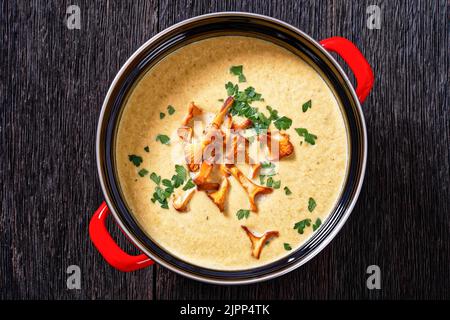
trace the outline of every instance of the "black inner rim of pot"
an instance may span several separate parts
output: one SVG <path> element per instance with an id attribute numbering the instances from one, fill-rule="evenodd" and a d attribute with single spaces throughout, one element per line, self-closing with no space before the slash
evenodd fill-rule
<path id="1" fill-rule="evenodd" d="M 364 144 L 362 125 L 360 117 L 350 91 L 334 65 L 313 45 L 306 38 L 291 30 L 273 22 L 254 17 L 242 17 L 220 16 L 196 21 L 188 25 L 184 25 L 165 34 L 156 41 L 140 54 L 137 62 L 128 66 L 129 71 L 123 73 L 121 84 L 111 95 L 113 104 L 103 120 L 107 121 L 105 142 L 101 147 L 104 168 L 106 173 L 105 180 L 110 192 L 109 196 L 122 222 L 130 233 L 145 247 L 152 253 L 174 268 L 200 277 L 225 281 L 246 280 L 259 277 L 287 269 L 312 253 L 335 229 L 345 214 L 357 190 L 362 171 Z M 116 178 L 114 161 L 115 157 L 113 153 L 117 126 L 125 99 L 135 83 L 145 71 L 168 54 L 180 47 L 192 42 L 222 35 L 236 35 L 257 37 L 282 46 L 308 60 L 321 74 L 335 93 L 336 97 L 340 101 L 347 124 L 350 148 L 347 179 L 342 191 L 341 197 L 334 210 L 329 216 L 323 226 L 316 232 L 299 248 L 287 256 L 269 264 L 251 269 L 232 271 L 213 270 L 190 264 L 173 256 L 160 247 L 142 231 L 124 201 Z"/>

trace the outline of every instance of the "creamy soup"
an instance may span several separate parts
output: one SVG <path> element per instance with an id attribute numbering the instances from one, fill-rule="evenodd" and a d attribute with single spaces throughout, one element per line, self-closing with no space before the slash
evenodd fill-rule
<path id="1" fill-rule="evenodd" d="M 247 269 L 270 263 L 295 251 L 326 222 L 340 195 L 346 175 L 348 156 L 348 143 L 345 123 L 338 104 L 332 92 L 320 75 L 302 59 L 285 49 L 271 43 L 254 38 L 229 36 L 213 38 L 189 44 L 166 57 L 146 73 L 135 86 L 127 99 L 119 125 L 116 143 L 116 163 L 119 182 L 126 202 L 140 226 L 150 238 L 171 254 L 194 265 L 221 270 Z M 208 123 L 218 114 L 229 94 L 238 99 L 238 91 L 251 87 L 262 97 L 253 95 L 251 88 L 247 93 L 251 96 L 248 105 L 271 117 L 266 105 L 275 110 L 268 129 L 274 132 L 279 128 L 286 133 L 293 151 L 287 156 L 272 162 L 266 161 L 252 180 L 254 184 L 270 188 L 271 193 L 256 196 L 257 213 L 252 209 L 247 192 L 240 181 L 229 171 L 219 171 L 219 178 L 227 177 L 228 184 L 223 212 L 208 194 L 212 191 L 200 191 L 188 177 L 195 177 L 198 172 L 192 171 L 185 165 L 175 171 L 175 166 L 184 158 L 178 131 L 186 117 L 191 101 L 203 111 L 198 120 Z M 186 209 L 182 212 L 175 209 L 172 202 L 174 197 L 184 194 L 183 188 L 193 191 Z M 269 231 L 276 232 L 263 239 L 258 258 L 252 249 L 251 232 L 257 237 Z M 251 178 L 245 164 L 239 167 L 242 173 Z M 155 195 L 156 189 L 165 190 L 169 185 L 169 190 Z M 246 115 L 235 116 L 241 122 Z M 194 128 L 194 136 L 202 134 Z M 234 92 L 234 84 L 240 87 Z M 274 167 L 275 171 L 266 171 Z"/>

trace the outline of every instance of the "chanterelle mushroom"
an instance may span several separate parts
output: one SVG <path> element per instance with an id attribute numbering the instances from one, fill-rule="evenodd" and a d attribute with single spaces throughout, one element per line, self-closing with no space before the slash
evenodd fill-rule
<path id="1" fill-rule="evenodd" d="M 248 195 L 252 212 L 257 212 L 258 210 L 255 200 L 256 196 L 260 194 L 267 194 L 272 192 L 274 190 L 271 188 L 257 185 L 245 176 L 235 165 L 230 165 L 226 167 L 230 173 L 238 180 L 241 185 L 246 191 Z"/>
<path id="2" fill-rule="evenodd" d="M 188 108 L 188 113 L 183 120 L 182 123 L 183 126 L 187 126 L 192 118 L 201 114 L 202 114 L 203 110 L 192 102 L 191 102 Z"/>
<path id="3" fill-rule="evenodd" d="M 224 210 L 225 202 L 229 187 L 229 182 L 227 178 L 223 176 L 222 181 L 219 190 L 216 191 L 209 194 L 208 193 L 208 197 L 212 199 L 212 200 L 218 207 L 221 212 L 225 211 Z"/>
<path id="4" fill-rule="evenodd" d="M 192 188 L 185 191 L 180 195 L 176 196 L 178 195 L 173 194 L 172 197 L 172 203 L 174 208 L 178 211 L 183 212 L 187 210 L 187 206 L 189 202 L 194 194 L 196 190 L 195 188 Z"/>
<path id="5" fill-rule="evenodd" d="M 263 235 L 259 236 L 256 235 L 245 226 L 241 226 L 244 230 L 251 241 L 252 255 L 254 258 L 259 259 L 262 249 L 267 241 L 273 237 L 278 237 L 280 232 L 276 231 L 266 231 Z"/>
<path id="6" fill-rule="evenodd" d="M 294 150 L 294 148 L 292 144 L 289 139 L 289 135 L 285 133 L 281 132 L 277 132 L 279 133 L 274 137 L 270 131 L 266 134 L 267 140 L 267 146 L 270 156 L 271 160 L 278 160 L 286 157 L 292 154 Z M 272 154 L 272 140 L 276 140 L 278 143 L 278 150 L 276 150 L 278 154 Z"/>

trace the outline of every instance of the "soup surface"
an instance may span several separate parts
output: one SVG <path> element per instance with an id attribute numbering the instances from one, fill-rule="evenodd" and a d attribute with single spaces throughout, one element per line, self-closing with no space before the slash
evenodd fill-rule
<path id="1" fill-rule="evenodd" d="M 203 267 L 222 270 L 248 269 L 270 263 L 298 249 L 326 220 L 338 200 L 345 179 L 348 159 L 348 141 L 343 117 L 333 93 L 317 72 L 303 60 L 285 49 L 271 43 L 254 38 L 230 36 L 213 38 L 189 44 L 166 57 L 146 73 L 135 86 L 127 99 L 118 129 L 115 152 L 118 178 L 126 202 L 142 229 L 165 250 L 185 261 Z M 178 134 L 192 101 L 203 111 L 198 120 L 207 125 L 218 114 L 228 96 L 233 96 L 233 119 L 244 121 L 247 116 L 237 113 L 239 99 L 245 100 L 244 107 L 256 108 L 269 119 L 268 130 L 286 132 L 292 150 L 289 155 L 274 161 L 265 161 L 252 180 L 256 184 L 270 188 L 270 193 L 256 196 L 257 213 L 250 204 L 249 195 L 242 182 L 226 168 L 219 172 L 219 183 L 227 177 L 229 187 L 226 191 L 223 213 L 209 195 L 212 191 L 200 191 L 188 177 L 195 178 L 198 172 L 190 172 L 184 161 L 184 147 Z M 174 197 L 181 197 L 192 189 L 190 200 L 183 212 L 176 210 L 172 203 Z M 253 108 L 252 124 L 267 124 L 267 119 L 255 116 Z M 249 237 L 243 226 L 257 238 L 267 231 L 275 231 L 263 239 Z M 240 172 L 250 178 L 249 169 L 239 163 Z M 194 129 L 194 137 L 203 131 Z M 260 247 L 257 240 L 264 241 Z"/>

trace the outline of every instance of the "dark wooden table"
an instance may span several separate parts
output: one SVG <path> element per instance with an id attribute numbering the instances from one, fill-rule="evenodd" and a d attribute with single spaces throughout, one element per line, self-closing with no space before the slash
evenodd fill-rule
<path id="1" fill-rule="evenodd" d="M 64 21 L 66 9 L 72 1 L 0 1 L 1 67 L 0 151 L 1 205 L 0 228 L 0 298 L 20 299 L 311 299 L 450 298 L 450 108 L 448 91 L 450 70 L 449 5 L 447 1 L 281 1 L 275 0 L 249 1 L 73 1 L 81 8 L 81 30 L 68 30 Z M 264 14 L 283 20 L 298 27 L 316 39 L 339 35 L 350 39 L 360 47 L 376 73 L 375 87 L 364 105 L 368 131 L 369 153 L 365 183 L 358 202 L 348 222 L 329 246 L 308 264 L 283 277 L 255 285 L 228 287 L 203 284 L 181 277 L 157 265 L 128 275 L 112 269 L 91 245 L 88 236 L 88 220 L 102 200 L 95 162 L 95 136 L 100 107 L 111 81 L 120 67 L 139 46 L 156 33 L 186 18 L 215 11 L 246 11 Z M 373 264 L 381 266 L 382 290 L 368 290 L 366 286 L 366 267 Z M 72 264 L 81 266 L 81 290 L 68 290 L 66 268 Z M 366 8 L 373 3 L 381 7 L 381 29 L 368 29 Z M 135 251 L 111 222 L 111 229 L 122 247 L 131 252 Z"/>

